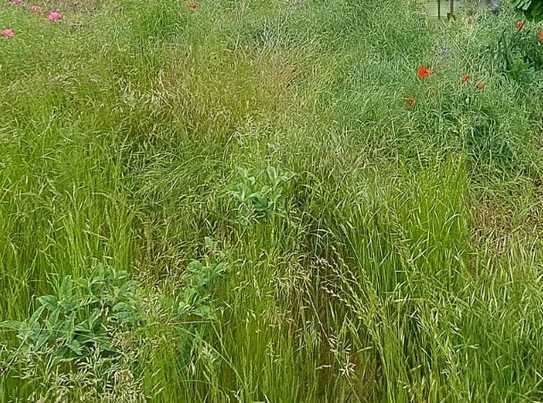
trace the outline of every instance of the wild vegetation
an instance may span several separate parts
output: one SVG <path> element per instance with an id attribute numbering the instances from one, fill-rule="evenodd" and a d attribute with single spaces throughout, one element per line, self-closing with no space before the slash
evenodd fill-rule
<path id="1" fill-rule="evenodd" d="M 542 401 L 543 347 L 542 160 L 543 28 L 537 21 L 526 21 L 508 4 L 498 17 L 477 9 L 445 24 L 427 20 L 417 2 L 394 0 L 310 0 L 92 1 L 51 0 L 37 4 L 13 0 L 0 7 L 0 401 L 315 402 L 385 401 L 397 402 Z"/>

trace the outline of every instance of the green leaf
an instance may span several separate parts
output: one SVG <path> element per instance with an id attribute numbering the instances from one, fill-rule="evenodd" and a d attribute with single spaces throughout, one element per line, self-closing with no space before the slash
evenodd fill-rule
<path id="1" fill-rule="evenodd" d="M 79 356 L 83 355 L 83 351 L 82 351 L 80 343 L 75 339 L 74 339 L 67 343 L 67 347 L 77 355 Z"/>
<path id="2" fill-rule="evenodd" d="M 192 313 L 197 316 L 203 319 L 208 320 L 214 320 L 216 319 L 216 315 L 214 310 L 208 305 L 202 305 L 195 308 Z"/>
<path id="3" fill-rule="evenodd" d="M 45 309 L 45 306 L 42 305 L 33 313 L 29 320 L 30 327 L 31 326 L 33 326 L 37 324 L 41 316 Z"/>
<path id="4" fill-rule="evenodd" d="M 47 295 L 38 298 L 39 303 L 46 308 L 51 311 L 52 311 L 57 308 L 58 304 L 58 301 L 56 296 L 52 295 Z"/>

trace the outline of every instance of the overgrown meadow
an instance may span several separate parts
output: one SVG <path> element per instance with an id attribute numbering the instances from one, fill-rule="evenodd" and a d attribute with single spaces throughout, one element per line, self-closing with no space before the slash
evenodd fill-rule
<path id="1" fill-rule="evenodd" d="M 499 16 L 469 8 L 448 24 L 426 19 L 418 2 L 394 0 L 203 0 L 196 2 L 165 0 L 52 0 L 35 4 L 24 1 L 2 2 L 0 11 L 0 401 L 73 402 L 358 402 L 383 401 L 398 402 L 539 401 L 543 399 L 543 267 L 542 242 L 543 26 L 516 13 L 507 5 Z"/>

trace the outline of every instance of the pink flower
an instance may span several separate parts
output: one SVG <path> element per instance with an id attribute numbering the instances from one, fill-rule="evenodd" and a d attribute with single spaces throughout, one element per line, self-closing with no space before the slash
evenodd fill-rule
<path id="1" fill-rule="evenodd" d="M 55 10 L 49 13 L 47 18 L 50 21 L 56 22 L 62 20 L 63 18 L 62 14 L 59 11 Z"/>
<path id="2" fill-rule="evenodd" d="M 1 31 L 0 30 L 0 35 L 6 39 L 10 39 L 14 37 L 15 36 L 15 32 L 13 29 L 9 28 L 6 28 Z"/>
<path id="3" fill-rule="evenodd" d="M 20 5 L 22 2 L 22 0 L 11 0 L 9 1 L 11 5 Z"/>
<path id="4" fill-rule="evenodd" d="M 33 13 L 38 14 L 42 12 L 42 7 L 38 5 L 33 5 L 30 7 L 30 11 Z"/>

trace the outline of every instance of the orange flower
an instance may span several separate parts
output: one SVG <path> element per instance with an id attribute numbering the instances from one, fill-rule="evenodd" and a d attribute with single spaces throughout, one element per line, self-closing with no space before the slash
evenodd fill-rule
<path id="1" fill-rule="evenodd" d="M 408 109 L 413 109 L 416 105 L 417 102 L 415 97 L 411 96 L 408 96 L 404 99 L 407 110 Z"/>
<path id="2" fill-rule="evenodd" d="M 464 74 L 462 78 L 462 83 L 464 83 L 464 84 L 471 80 L 471 79 L 470 75 L 466 74 Z"/>
<path id="3" fill-rule="evenodd" d="M 475 84 L 476 89 L 480 91 L 484 91 L 486 87 L 485 83 L 481 81 L 477 81 L 476 86 Z"/>
<path id="4" fill-rule="evenodd" d="M 538 39 L 541 44 L 543 44 L 543 30 L 541 31 L 539 31 L 537 35 Z"/>
<path id="5" fill-rule="evenodd" d="M 426 66 L 422 65 L 418 67 L 417 71 L 417 75 L 420 80 L 423 80 L 427 78 L 432 74 L 432 70 Z"/>
<path id="6" fill-rule="evenodd" d="M 521 20 L 518 20 L 515 25 L 517 30 L 518 31 L 522 31 L 525 25 L 525 21 Z"/>

